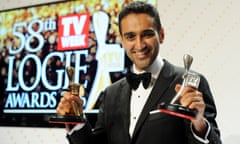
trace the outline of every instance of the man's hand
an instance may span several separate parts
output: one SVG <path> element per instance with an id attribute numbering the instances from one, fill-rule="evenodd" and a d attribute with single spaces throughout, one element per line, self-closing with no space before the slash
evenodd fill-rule
<path id="1" fill-rule="evenodd" d="M 207 128 L 207 124 L 204 118 L 205 104 L 202 93 L 196 89 L 191 87 L 185 87 L 185 88 L 182 93 L 179 101 L 182 106 L 188 107 L 188 108 L 197 110 L 198 114 L 196 119 L 191 121 L 193 125 L 194 131 L 197 135 L 201 137 L 205 135 Z M 181 85 L 179 83 L 177 86 L 176 84 L 175 90 L 178 92 L 180 89 Z"/>
<path id="2" fill-rule="evenodd" d="M 83 102 L 80 98 L 79 96 L 70 95 L 72 94 L 69 92 L 63 92 L 63 96 L 60 101 L 56 110 L 58 111 L 56 112 L 60 115 L 75 115 L 74 110 L 72 106 L 72 103 L 75 102 L 77 104 L 78 108 L 80 114 L 83 114 Z"/>

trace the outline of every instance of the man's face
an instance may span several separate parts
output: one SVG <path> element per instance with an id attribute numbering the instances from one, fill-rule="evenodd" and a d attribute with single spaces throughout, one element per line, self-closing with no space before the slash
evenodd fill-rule
<path id="1" fill-rule="evenodd" d="M 137 70 L 141 71 L 145 69 L 153 63 L 158 54 L 160 42 L 162 42 L 163 38 L 163 32 L 161 29 L 162 32 L 157 32 L 154 20 L 152 17 L 146 14 L 136 14 L 132 13 L 134 14 L 130 14 L 123 18 L 120 24 L 122 32 L 121 39 L 122 46 L 124 47 L 128 56 L 136 66 Z"/>

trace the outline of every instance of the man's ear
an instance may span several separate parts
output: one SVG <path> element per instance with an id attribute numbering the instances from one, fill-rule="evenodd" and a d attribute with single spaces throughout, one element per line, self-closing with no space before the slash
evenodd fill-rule
<path id="1" fill-rule="evenodd" d="M 160 30 L 159 35 L 159 39 L 160 43 L 163 43 L 164 38 L 165 34 L 164 32 L 164 28 L 162 27 Z"/>

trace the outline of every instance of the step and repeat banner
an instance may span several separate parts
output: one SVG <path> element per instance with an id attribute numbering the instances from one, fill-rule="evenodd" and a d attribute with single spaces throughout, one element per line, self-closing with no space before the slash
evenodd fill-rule
<path id="1" fill-rule="evenodd" d="M 119 43 L 118 34 L 118 27 L 117 16 L 122 7 L 128 3 L 124 2 L 116 2 L 115 0 L 103 1 L 96 1 L 83 0 L 79 1 L 71 1 L 57 2 L 15 9 L 0 11 L 0 67 L 1 71 L 0 76 L 1 81 L 0 98 L 0 125 L 23 126 L 51 126 L 48 122 L 48 118 L 56 113 L 56 108 L 61 96 L 61 91 L 68 89 L 69 81 L 66 71 L 66 67 L 71 66 L 75 67 L 74 78 L 74 82 L 82 84 L 85 89 L 85 94 L 81 97 L 84 102 L 84 109 L 88 116 L 96 115 L 100 101 L 99 94 L 104 88 L 125 75 L 128 70 L 129 65 L 131 64 L 125 55 L 124 50 Z M 157 0 L 150 0 L 152 4 L 156 5 Z M 93 123 L 96 119 L 92 118 Z"/>

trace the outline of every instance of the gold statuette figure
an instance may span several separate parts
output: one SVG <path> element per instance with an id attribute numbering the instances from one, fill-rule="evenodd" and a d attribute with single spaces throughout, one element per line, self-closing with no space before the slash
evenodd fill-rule
<path id="1" fill-rule="evenodd" d="M 52 123 L 57 123 L 70 124 L 83 123 L 85 120 L 79 110 L 81 110 L 80 109 L 76 102 L 72 101 L 71 106 L 71 108 L 67 110 L 66 111 L 65 115 L 55 115 L 57 116 L 50 117 L 49 122 Z M 79 97 L 84 95 L 84 90 L 83 86 L 77 83 L 74 83 L 74 68 L 70 66 L 66 68 L 66 70 L 69 80 L 69 84 L 68 91 L 71 92 L 72 95 Z"/>

